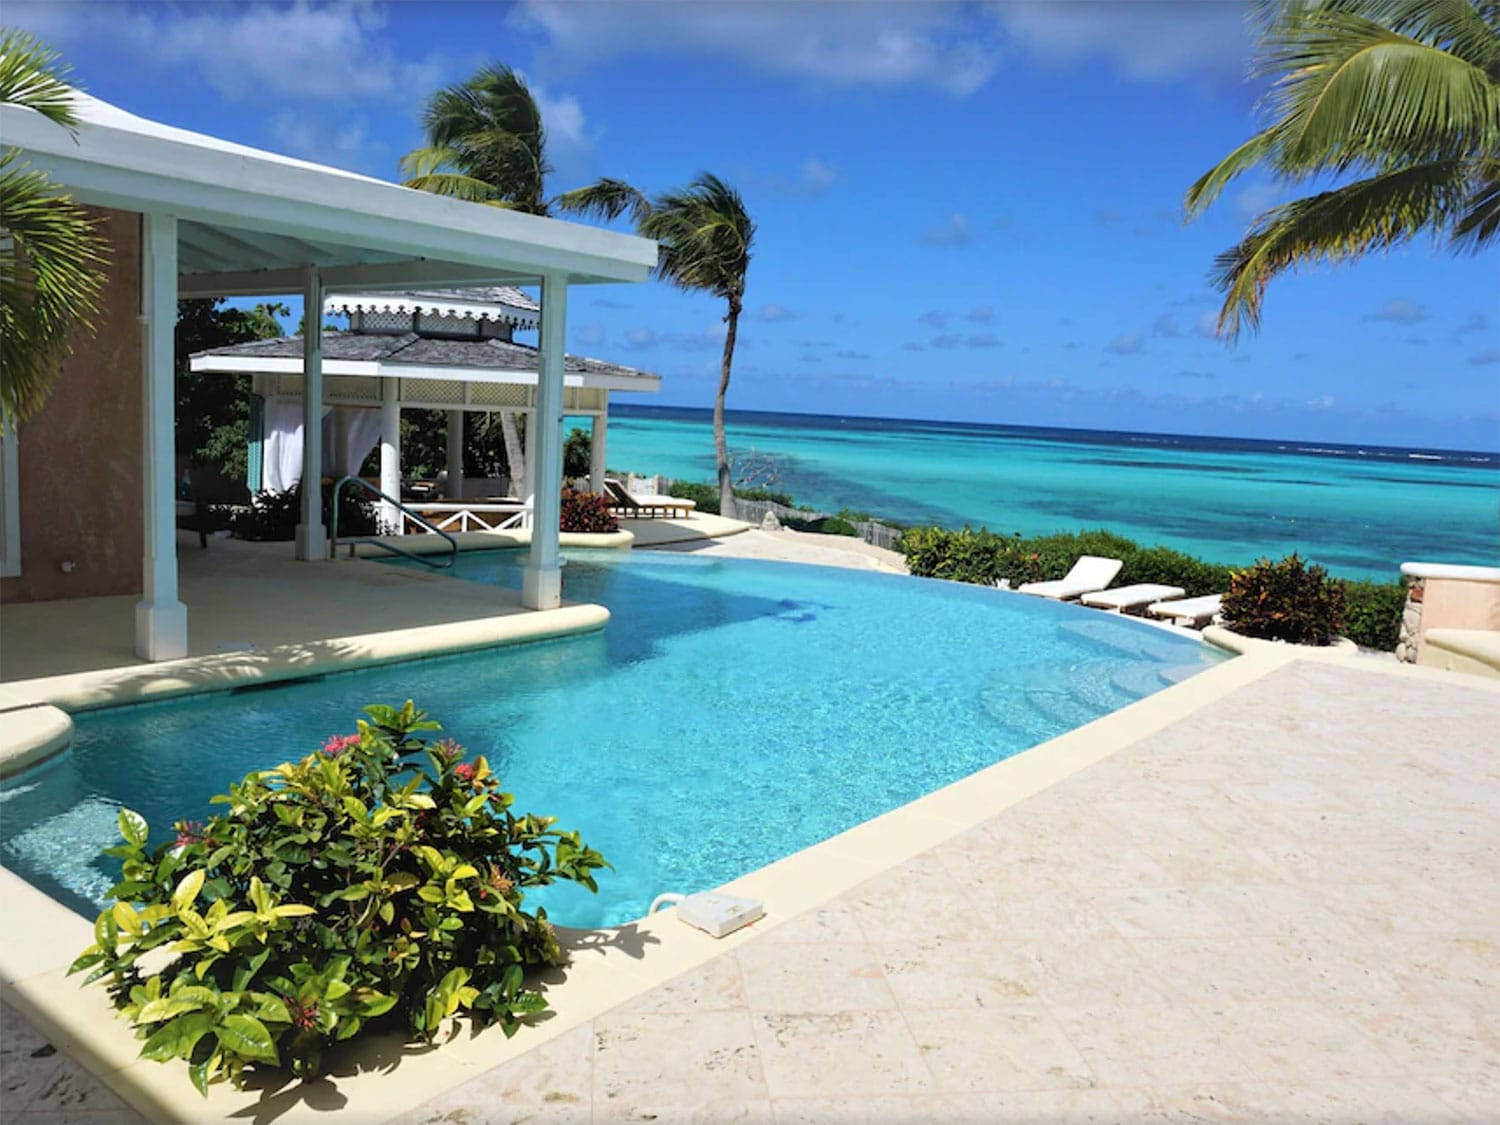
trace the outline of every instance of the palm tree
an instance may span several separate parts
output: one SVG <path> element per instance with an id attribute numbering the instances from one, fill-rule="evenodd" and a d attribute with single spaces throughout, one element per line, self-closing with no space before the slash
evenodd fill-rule
<path id="1" fill-rule="evenodd" d="M 16 147 L 0 150 L 0 429 L 11 429 L 40 410 L 78 331 L 92 332 L 100 308 L 105 247 L 87 213 L 67 196 L 56 193 L 48 176 L 27 166 Z M 57 53 L 22 31 L 0 29 L 0 103 L 27 107 L 74 133 L 78 122 Z"/>
<path id="2" fill-rule="evenodd" d="M 577 211 L 587 209 L 564 196 L 549 200 L 544 189 L 552 168 L 546 157 L 546 134 L 539 108 L 524 79 L 510 67 L 491 62 L 462 83 L 440 89 L 429 98 L 422 113 L 427 145 L 411 152 L 400 160 L 406 187 L 547 217 L 554 208 Z M 514 478 L 524 457 L 521 437 L 514 412 L 500 411 L 500 423 L 509 471 Z M 613 200 L 626 201 L 615 214 L 644 199 L 623 181 L 603 179 L 586 189 Z"/>
<path id="3" fill-rule="evenodd" d="M 703 172 L 685 188 L 657 196 L 649 201 L 628 186 L 605 182 L 568 193 L 559 200 L 570 211 L 613 219 L 629 210 L 639 234 L 659 242 L 658 276 L 685 290 L 706 292 L 726 300 L 726 329 L 713 420 L 721 515 L 735 515 L 732 473 L 724 426 L 724 411 L 755 228 L 739 193 L 712 173 Z"/>
<path id="4" fill-rule="evenodd" d="M 1262 29 L 1256 71 L 1277 78 L 1263 105 L 1268 124 L 1193 184 L 1185 201 L 1190 219 L 1211 205 L 1231 179 L 1255 167 L 1266 167 L 1279 180 L 1300 184 L 1318 175 L 1355 176 L 1350 182 L 1272 208 L 1255 219 L 1239 244 L 1216 257 L 1214 279 L 1226 296 L 1219 318 L 1220 335 L 1233 339 L 1244 325 L 1258 328 L 1265 288 L 1272 277 L 1300 265 L 1317 262 L 1340 263 L 1429 234 L 1455 250 L 1479 251 L 1500 236 L 1500 4 L 1486 0 L 1261 0 Z"/>

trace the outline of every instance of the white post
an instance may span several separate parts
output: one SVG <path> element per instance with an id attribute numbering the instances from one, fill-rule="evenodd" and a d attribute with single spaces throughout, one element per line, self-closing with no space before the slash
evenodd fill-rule
<path id="1" fill-rule="evenodd" d="M 562 472 L 562 438 L 567 277 L 556 274 L 544 276 L 541 295 L 540 360 L 536 407 L 526 438 L 535 450 L 533 482 L 533 517 L 529 560 L 523 572 L 522 604 L 531 609 L 555 609 L 561 602 L 561 574 L 559 531 Z"/>
<path id="2" fill-rule="evenodd" d="M 595 494 L 601 494 L 605 491 L 606 459 L 606 439 L 608 423 L 608 392 L 604 391 L 603 412 L 592 417 L 591 426 L 590 465 L 589 490 Z"/>
<path id="3" fill-rule="evenodd" d="M 380 491 L 393 498 L 399 499 L 401 478 L 400 459 L 400 431 L 399 380 L 395 378 L 381 378 L 380 451 Z M 393 504 L 383 501 L 379 505 L 379 521 L 382 532 L 388 534 L 401 534 L 404 529 L 400 513 Z"/>
<path id="4" fill-rule="evenodd" d="M 178 225 L 175 216 L 145 213 L 142 224 L 141 318 L 143 330 L 142 404 L 143 408 L 143 496 L 144 536 L 142 597 L 135 614 L 135 653 L 147 661 L 163 661 L 187 656 L 187 609 L 179 600 L 176 540 L 174 339 L 177 316 L 178 270 Z"/>
<path id="5" fill-rule="evenodd" d="M 523 524 L 528 527 L 532 526 L 535 514 L 535 499 L 537 475 L 536 448 L 536 439 L 538 411 L 534 409 L 524 414 L 525 430 L 523 437 L 523 470 L 521 494 L 528 510 Z"/>
<path id="6" fill-rule="evenodd" d="M 322 420 L 324 391 L 321 348 L 322 286 L 317 266 L 306 269 L 304 300 L 304 349 L 302 512 L 296 531 L 296 558 L 304 560 L 322 560 L 327 558 L 327 531 L 323 522 L 321 483 L 323 472 Z"/>
<path id="7" fill-rule="evenodd" d="M 463 495 L 464 454 L 464 412 L 460 410 L 448 410 L 447 415 L 446 440 L 447 494 L 450 499 L 461 499 Z"/>

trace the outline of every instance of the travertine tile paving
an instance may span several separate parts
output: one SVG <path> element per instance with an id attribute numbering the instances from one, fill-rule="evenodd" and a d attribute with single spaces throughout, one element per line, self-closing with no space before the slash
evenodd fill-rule
<path id="1" fill-rule="evenodd" d="M 1500 722 L 1500 696 L 1469 686 L 1314 662 L 1293 664 L 1230 696 L 1210 714 L 1167 728 L 982 825 L 400 1118 L 400 1123 L 671 1120 L 788 1122 L 1234 1120 L 1355 1122 L 1500 1121 Z"/>

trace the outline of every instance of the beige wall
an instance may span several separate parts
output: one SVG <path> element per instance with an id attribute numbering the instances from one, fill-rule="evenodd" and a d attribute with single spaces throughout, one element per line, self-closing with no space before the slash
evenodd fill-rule
<path id="1" fill-rule="evenodd" d="M 111 250 L 99 332 L 79 342 L 75 354 L 66 360 L 51 397 L 38 415 L 20 427 L 18 435 L 20 509 L 21 575 L 0 579 L 0 603 L 141 592 L 142 574 L 142 339 L 139 321 L 140 221 L 136 213 L 98 210 Z M 69 560 L 75 565 L 72 574 L 63 574 L 61 564 Z"/>
<path id="2" fill-rule="evenodd" d="M 1418 644 L 1418 662 L 1422 662 L 1422 657 L 1426 647 L 1425 634 L 1431 629 L 1467 629 L 1500 630 L 1500 583 L 1436 578 L 1427 578 L 1424 584 L 1421 624 L 1422 635 Z"/>

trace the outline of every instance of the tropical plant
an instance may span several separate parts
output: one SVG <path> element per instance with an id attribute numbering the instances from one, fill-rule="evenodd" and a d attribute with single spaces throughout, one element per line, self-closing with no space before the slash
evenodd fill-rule
<path id="1" fill-rule="evenodd" d="M 560 530 L 564 532 L 603 533 L 613 533 L 619 530 L 617 519 L 611 510 L 611 501 L 605 496 L 566 488 L 562 491 L 560 515 Z"/>
<path id="2" fill-rule="evenodd" d="M 28 166 L 16 147 L 0 149 L 0 427 L 9 428 L 36 413 L 47 399 L 63 359 L 70 354 L 79 333 L 93 332 L 99 314 L 107 248 L 86 211 L 67 195 L 58 193 L 47 175 Z M 24 106 L 76 135 L 79 122 L 58 53 L 21 30 L 4 29 L 0 31 L 0 104 Z"/>
<path id="3" fill-rule="evenodd" d="M 1249 637 L 1312 645 L 1328 645 L 1344 628 L 1345 584 L 1330 578 L 1322 566 L 1306 564 L 1295 552 L 1276 562 L 1261 558 L 1251 569 L 1233 574 L 1220 611 L 1227 626 Z"/>
<path id="4" fill-rule="evenodd" d="M 710 293 L 726 302 L 725 335 L 713 417 L 720 513 L 731 516 L 735 513 L 732 462 L 725 435 L 724 413 L 755 228 L 739 193 L 714 174 L 703 172 L 684 189 L 663 193 L 647 201 L 634 190 L 612 181 L 570 192 L 561 198 L 569 210 L 613 219 L 629 210 L 639 234 L 659 243 L 658 276 L 684 290 Z"/>
<path id="5" fill-rule="evenodd" d="M 1261 0 L 1262 29 L 1255 70 L 1276 80 L 1263 105 L 1267 125 L 1203 175 L 1186 194 L 1188 216 L 1200 215 L 1235 177 L 1260 166 L 1289 184 L 1302 184 L 1320 175 L 1354 178 L 1331 188 L 1272 208 L 1255 219 L 1239 244 L 1216 258 L 1214 276 L 1225 297 L 1219 320 L 1220 334 L 1233 339 L 1244 325 L 1258 328 L 1265 288 L 1273 277 L 1297 266 L 1317 262 L 1340 263 L 1429 234 L 1453 249 L 1476 251 L 1492 244 L 1500 232 L 1500 4 L 1483 0 Z"/>
<path id="6" fill-rule="evenodd" d="M 122 878 L 109 893 L 116 902 L 96 918 L 93 943 L 69 970 L 88 973 L 85 983 L 109 977 L 116 1003 L 144 1041 L 140 1056 L 157 1061 L 182 1059 L 200 1093 L 219 1077 L 241 1085 L 248 1067 L 281 1067 L 306 1078 L 320 1073 L 326 1048 L 366 1031 L 396 1030 L 425 1043 L 461 1012 L 479 1026 L 497 1022 L 508 1036 L 547 1006 L 526 975 L 566 960 L 543 910 L 523 911 L 525 889 L 567 879 L 596 890 L 594 872 L 608 865 L 574 833 L 555 830 L 552 818 L 518 814 L 483 757 L 467 762 L 458 744 L 424 737 L 439 727 L 409 701 L 402 707 L 371 706 L 355 734 L 336 736 L 302 760 L 251 774 L 215 800 L 229 809 L 204 823 L 178 822 L 175 836 L 150 849 L 147 822 L 126 809 L 118 817 L 123 843 L 107 852 L 121 862 Z"/>

